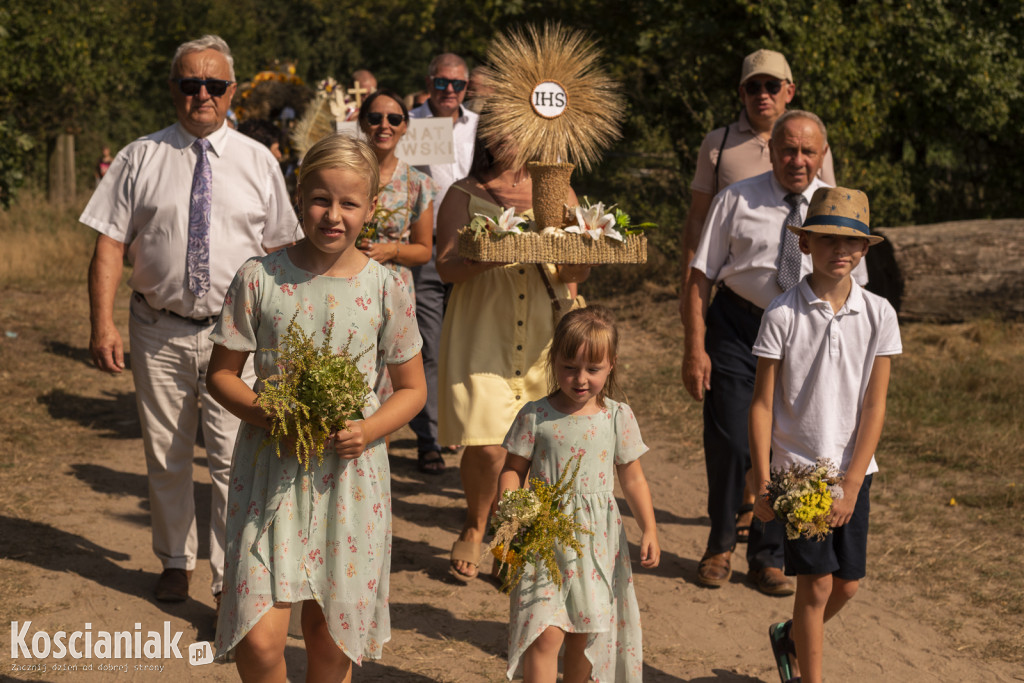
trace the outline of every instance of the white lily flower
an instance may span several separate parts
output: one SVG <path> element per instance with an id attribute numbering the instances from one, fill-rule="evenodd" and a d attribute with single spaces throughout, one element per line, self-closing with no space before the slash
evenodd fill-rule
<path id="1" fill-rule="evenodd" d="M 603 235 L 622 241 L 622 236 L 615 229 L 615 219 L 613 215 L 605 212 L 604 204 L 599 202 L 587 208 L 576 207 L 576 217 L 579 228 L 576 232 L 587 235 L 596 241 Z"/>
<path id="2" fill-rule="evenodd" d="M 604 214 L 599 223 L 599 228 L 605 237 L 622 242 L 624 237 L 616 230 L 616 222 L 615 217 L 611 214 Z"/>
<path id="3" fill-rule="evenodd" d="M 515 215 L 515 207 L 510 207 L 504 211 L 497 219 L 479 213 L 475 214 L 485 219 L 488 229 L 498 234 L 513 233 L 521 233 L 522 231 L 519 226 L 523 221 L 522 218 Z"/>

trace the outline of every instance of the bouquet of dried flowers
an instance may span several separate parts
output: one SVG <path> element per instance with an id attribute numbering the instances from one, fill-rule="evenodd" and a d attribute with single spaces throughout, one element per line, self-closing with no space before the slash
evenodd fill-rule
<path id="1" fill-rule="evenodd" d="M 499 502 L 497 512 L 492 523 L 494 536 L 488 547 L 492 554 L 503 566 L 503 590 L 509 592 L 519 583 L 529 562 L 539 569 L 544 567 L 557 587 L 561 587 L 562 579 L 555 552 L 557 544 L 564 550 L 571 549 L 578 555 L 584 551 L 577 535 L 593 533 L 564 511 L 568 497 L 573 489 L 581 463 L 580 456 L 576 456 L 576 464 L 571 473 L 567 466 L 553 485 L 537 478 L 531 479 L 529 489 L 505 490 Z"/>
<path id="2" fill-rule="evenodd" d="M 768 483 L 766 496 L 777 518 L 785 524 L 787 539 L 794 540 L 802 537 L 820 540 L 832 533 L 828 522 L 833 500 L 842 498 L 842 474 L 831 460 L 819 457 L 814 465 L 793 464 L 787 468 L 773 470 Z"/>
<path id="3" fill-rule="evenodd" d="M 360 419 L 370 389 L 356 362 L 368 349 L 353 357 L 349 352 L 352 334 L 340 354 L 335 354 L 331 342 L 334 320 L 332 315 L 325 337 L 318 347 L 296 322 L 297 310 L 286 330 L 281 347 L 277 348 L 279 373 L 267 378 L 264 386 L 257 395 L 256 403 L 270 415 L 271 429 L 268 444 L 273 443 L 277 456 L 281 458 L 281 444 L 286 438 L 294 437 L 296 458 L 308 469 L 313 455 L 322 464 L 326 438 L 333 432 L 344 429 L 349 419 Z"/>

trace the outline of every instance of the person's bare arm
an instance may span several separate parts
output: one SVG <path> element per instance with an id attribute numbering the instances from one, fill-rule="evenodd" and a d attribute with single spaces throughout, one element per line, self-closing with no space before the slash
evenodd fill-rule
<path id="1" fill-rule="evenodd" d="M 712 282 L 701 270 L 691 269 L 686 285 L 686 305 L 687 317 L 684 323 L 685 332 L 684 339 L 684 355 L 682 369 L 682 380 L 687 390 L 696 401 L 703 401 L 704 392 L 710 389 L 711 361 L 706 351 L 704 342 L 706 329 L 705 319 L 711 293 Z"/>
<path id="2" fill-rule="evenodd" d="M 245 422 L 270 431 L 271 423 L 268 414 L 256 404 L 256 393 L 241 377 L 249 352 L 229 349 L 219 344 L 214 344 L 207 371 L 207 387 L 212 397 L 234 415 Z"/>
<path id="3" fill-rule="evenodd" d="M 420 216 L 410 227 L 410 236 L 409 243 L 403 244 L 396 242 L 371 242 L 364 239 L 359 242 L 358 247 L 366 256 L 381 263 L 393 262 L 408 267 L 421 265 L 429 261 L 433 245 L 433 202 L 431 202 Z"/>
<path id="4" fill-rule="evenodd" d="M 409 244 L 402 245 L 400 255 L 393 260 L 401 265 L 409 267 L 421 265 L 429 261 L 433 251 L 434 211 L 434 205 L 432 200 L 425 208 L 419 218 L 411 225 Z"/>
<path id="5" fill-rule="evenodd" d="M 756 373 L 754 390 L 748 418 L 748 430 L 755 498 L 754 515 L 762 521 L 767 522 L 774 518 L 774 513 L 764 496 L 770 473 L 770 456 L 773 413 L 774 388 L 780 363 L 778 359 L 759 358 Z"/>
<path id="6" fill-rule="evenodd" d="M 435 263 L 439 275 L 444 282 L 449 283 L 464 282 L 486 271 L 503 264 L 478 262 L 463 258 L 458 253 L 458 232 L 466 223 L 468 214 L 469 196 L 461 190 L 450 188 L 443 200 L 438 213 L 436 238 L 437 242 L 437 251 Z"/>
<path id="7" fill-rule="evenodd" d="M 516 490 L 524 487 L 526 483 L 526 478 L 530 470 L 531 461 L 521 456 L 511 453 L 507 453 L 505 463 L 499 475 L 498 500 L 500 500 L 503 493 L 507 490 Z"/>
<path id="8" fill-rule="evenodd" d="M 91 355 L 96 366 L 101 370 L 112 373 L 119 373 L 125 368 L 124 359 L 123 340 L 113 320 L 113 310 L 116 293 L 121 281 L 126 244 L 99 233 L 95 246 L 89 270 L 89 289 L 91 333 L 89 346 Z"/>
<path id="9" fill-rule="evenodd" d="M 334 450 L 340 458 L 355 458 L 360 456 L 369 444 L 396 431 L 411 420 L 422 408 L 426 401 L 426 382 L 423 370 L 421 353 L 400 364 L 387 363 L 387 368 L 394 389 L 393 393 L 374 414 L 363 420 L 350 421 L 345 428 L 334 433 L 327 443 L 334 446 Z"/>
<path id="10" fill-rule="evenodd" d="M 680 242 L 680 276 L 681 280 L 679 308 L 681 319 L 685 326 L 687 319 L 686 308 L 688 304 L 686 283 L 689 277 L 690 265 L 697 248 L 706 218 L 709 212 L 713 195 L 692 189 L 690 207 L 688 212 Z"/>
<path id="11" fill-rule="evenodd" d="M 628 463 L 616 466 L 616 470 L 623 493 L 628 505 L 642 532 L 640 548 L 641 565 L 646 568 L 656 568 L 660 561 L 660 545 L 658 539 L 652 497 L 639 460 L 634 460 Z"/>

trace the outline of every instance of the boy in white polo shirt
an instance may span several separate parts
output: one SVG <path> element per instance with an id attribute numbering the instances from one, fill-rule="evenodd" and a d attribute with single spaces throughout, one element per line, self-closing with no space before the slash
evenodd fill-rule
<path id="1" fill-rule="evenodd" d="M 869 231 L 868 197 L 860 191 L 838 188 L 819 188 L 813 195 L 803 227 L 788 227 L 799 236 L 800 251 L 811 256 L 813 273 L 773 301 L 764 313 L 753 353 L 759 358 L 749 421 L 749 433 L 754 481 L 762 482 L 754 515 L 766 522 L 775 516 L 765 496 L 770 470 L 797 464 L 814 464 L 819 457 L 831 459 L 843 474 L 842 495 L 833 502 L 829 523 L 833 532 L 821 542 L 804 538 L 785 541 L 785 573 L 798 579 L 792 620 L 770 626 L 772 647 L 783 683 L 796 679 L 806 683 L 816 683 L 822 676 L 824 625 L 854 595 L 865 570 L 871 476 L 878 469 L 874 457 L 884 420 L 891 356 L 902 352 L 896 313 L 886 300 L 862 289 L 850 276 L 871 245 L 883 240 Z"/>

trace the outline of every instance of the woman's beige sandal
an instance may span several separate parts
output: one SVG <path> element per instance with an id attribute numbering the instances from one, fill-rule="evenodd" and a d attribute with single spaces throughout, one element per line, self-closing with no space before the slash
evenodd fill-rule
<path id="1" fill-rule="evenodd" d="M 453 545 L 450 556 L 450 564 L 449 573 L 460 581 L 465 583 L 477 577 L 480 558 L 482 554 L 482 544 L 478 542 L 456 540 Z M 473 573 L 463 573 L 456 568 L 455 563 L 460 561 L 470 565 Z"/>

